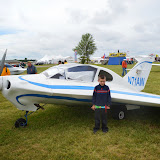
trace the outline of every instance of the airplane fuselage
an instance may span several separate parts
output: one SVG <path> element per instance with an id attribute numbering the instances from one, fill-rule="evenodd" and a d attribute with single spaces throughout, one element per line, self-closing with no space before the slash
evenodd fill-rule
<path id="1" fill-rule="evenodd" d="M 3 87 L 2 92 L 5 97 L 14 104 L 17 108 L 21 110 L 34 111 L 38 108 L 33 104 L 45 103 L 50 104 L 54 104 L 77 105 L 91 105 L 93 92 L 95 86 L 98 85 L 98 82 L 81 82 L 74 80 L 59 79 L 49 78 L 42 74 L 36 75 L 13 76 L 3 77 Z M 145 106 L 149 106 L 160 107 L 160 96 L 152 94 L 141 92 L 133 91 L 132 86 L 129 88 L 128 86 L 125 88 L 118 84 L 111 82 L 105 82 L 109 87 L 111 92 L 112 102 L 114 104 L 124 104 L 124 105 L 128 104 Z"/>

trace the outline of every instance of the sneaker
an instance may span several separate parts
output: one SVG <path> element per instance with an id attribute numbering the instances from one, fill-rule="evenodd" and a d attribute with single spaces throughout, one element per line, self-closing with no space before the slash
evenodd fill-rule
<path id="1" fill-rule="evenodd" d="M 105 133 L 107 133 L 109 131 L 107 130 L 101 130 Z"/>
<path id="2" fill-rule="evenodd" d="M 95 129 L 94 127 L 93 131 L 94 135 L 99 129 Z"/>
<path id="3" fill-rule="evenodd" d="M 107 126 L 106 128 L 102 128 L 102 131 L 105 133 L 107 133 L 109 129 L 108 128 Z"/>

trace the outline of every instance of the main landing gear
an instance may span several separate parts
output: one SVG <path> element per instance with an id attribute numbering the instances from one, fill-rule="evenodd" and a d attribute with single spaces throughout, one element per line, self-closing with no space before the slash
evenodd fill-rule
<path id="1" fill-rule="evenodd" d="M 120 120 L 125 119 L 126 115 L 127 108 L 125 107 L 127 106 L 113 106 L 111 107 L 112 117 L 115 119 Z"/>
<path id="2" fill-rule="evenodd" d="M 16 120 L 15 124 L 15 128 L 23 127 L 27 126 L 28 118 L 29 115 L 35 112 L 30 112 L 29 114 L 29 111 L 26 111 L 26 114 L 23 116 L 25 116 L 25 120 L 24 118 L 20 118 Z M 44 110 L 44 108 L 38 104 L 34 104 L 37 108 L 37 110 L 42 109 Z"/>

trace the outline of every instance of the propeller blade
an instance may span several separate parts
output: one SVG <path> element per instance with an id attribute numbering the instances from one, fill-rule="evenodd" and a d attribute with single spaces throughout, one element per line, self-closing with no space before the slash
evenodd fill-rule
<path id="1" fill-rule="evenodd" d="M 6 49 L 1 61 L 1 63 L 0 67 L 1 65 L 0 70 L 0 76 L 2 73 L 5 62 L 6 55 L 7 51 L 7 49 Z"/>

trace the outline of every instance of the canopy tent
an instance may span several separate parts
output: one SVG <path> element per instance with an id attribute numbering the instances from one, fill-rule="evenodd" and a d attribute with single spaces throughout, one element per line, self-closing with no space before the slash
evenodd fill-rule
<path id="1" fill-rule="evenodd" d="M 50 56 L 46 55 L 44 57 L 38 60 L 37 59 L 37 63 L 43 63 L 48 64 L 50 59 Z"/>
<path id="2" fill-rule="evenodd" d="M 38 60 L 37 59 L 37 63 L 43 63 L 48 64 L 53 63 L 51 64 L 56 64 L 59 62 L 57 61 L 62 61 L 67 60 L 67 62 L 72 63 L 74 62 L 74 58 L 70 56 L 63 57 L 62 55 L 58 55 L 54 56 L 53 55 L 51 56 L 45 55 L 44 57 Z"/>

